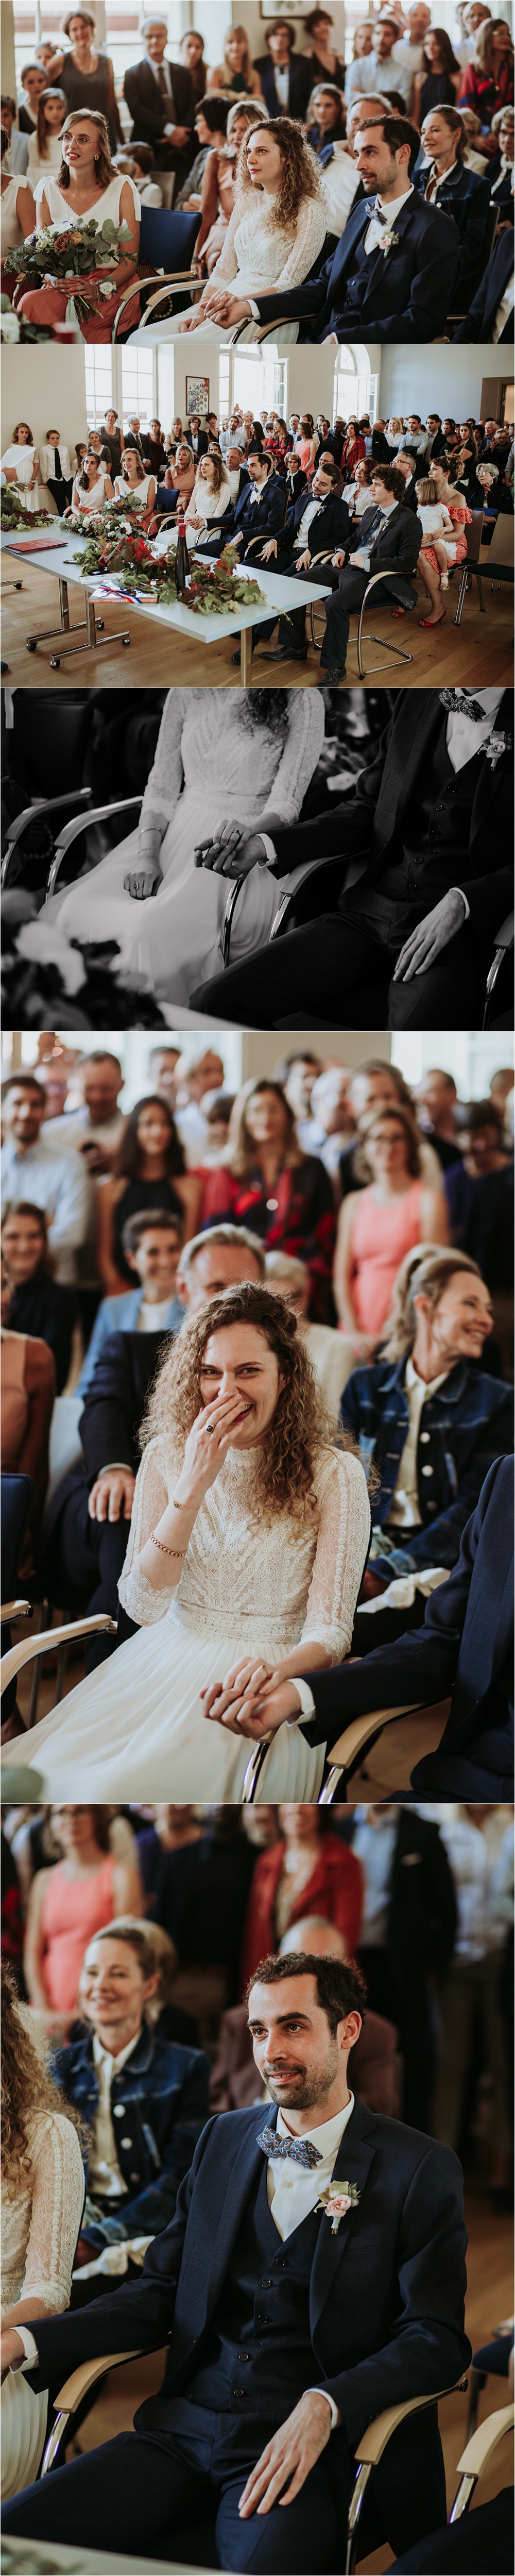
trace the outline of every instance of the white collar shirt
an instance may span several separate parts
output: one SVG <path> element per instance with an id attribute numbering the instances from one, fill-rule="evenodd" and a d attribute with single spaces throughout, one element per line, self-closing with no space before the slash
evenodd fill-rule
<path id="1" fill-rule="evenodd" d="M 158 64 L 151 60 L 150 55 L 146 54 L 146 59 L 153 75 L 157 86 L 162 93 L 162 83 L 161 74 L 164 73 L 167 91 L 171 98 L 173 95 L 171 73 L 171 69 L 168 60 L 164 57 L 162 63 Z"/>
<path id="2" fill-rule="evenodd" d="M 409 1414 L 408 1430 L 398 1470 L 393 1498 L 388 1513 L 388 1525 L 407 1528 L 420 1527 L 417 1463 L 419 1445 L 426 1450 L 430 1440 L 430 1434 L 421 1428 L 424 1403 L 444 1384 L 449 1372 L 445 1371 L 428 1383 L 420 1378 L 410 1355 L 406 1363 L 405 1384 Z M 428 1479 L 433 1475 L 433 1469 L 424 1459 L 419 1472 Z"/>
<path id="3" fill-rule="evenodd" d="M 307 504 L 298 527 L 294 543 L 294 551 L 302 552 L 307 538 L 308 532 L 312 522 L 323 506 L 323 502 L 320 497 L 312 496 Z"/>
<path id="4" fill-rule="evenodd" d="M 267 2171 L 267 2188 L 268 2202 L 277 2230 L 283 2242 L 316 2206 L 321 2192 L 331 2181 L 340 2145 L 354 2106 L 354 2097 L 351 2093 L 347 2106 L 332 2119 L 314 2129 L 312 2134 L 302 2132 L 319 2151 L 322 2161 L 310 2170 L 287 2159 L 269 2157 Z M 284 2139 L 291 2136 L 287 2121 L 279 2109 L 276 2123 L 277 2135 Z"/>
<path id="5" fill-rule="evenodd" d="M 364 247 L 367 257 L 385 242 L 388 233 L 396 230 L 396 223 L 402 209 L 414 197 L 415 193 L 411 184 L 402 196 L 384 205 L 380 195 L 376 201 L 378 211 L 373 213 L 364 238 Z"/>
<path id="6" fill-rule="evenodd" d="M 273 66 L 275 89 L 282 108 L 287 111 L 289 102 L 290 68 L 289 62 L 286 66 L 280 67 L 276 65 Z"/>
<path id="7" fill-rule="evenodd" d="M 470 693 L 485 709 L 482 723 L 457 710 L 451 710 L 448 716 L 446 736 L 446 746 L 453 770 L 456 774 L 486 743 L 495 727 L 497 715 L 503 694 L 502 689 L 486 688 Z"/>
<path id="8" fill-rule="evenodd" d="M 140 2034 L 138 2033 L 117 2056 L 110 2056 L 95 2032 L 93 2039 L 93 2056 L 97 2073 L 99 2091 L 98 2102 L 93 2124 L 93 2133 L 88 2172 L 88 2188 L 90 2195 L 101 2194 L 103 2198 L 121 2199 L 128 2191 L 118 2162 L 116 2139 L 111 2110 L 111 2086 L 113 2075 L 119 2072 L 133 2052 Z M 117 2102 L 116 2107 L 117 2118 L 125 2117 L 125 2106 Z"/>

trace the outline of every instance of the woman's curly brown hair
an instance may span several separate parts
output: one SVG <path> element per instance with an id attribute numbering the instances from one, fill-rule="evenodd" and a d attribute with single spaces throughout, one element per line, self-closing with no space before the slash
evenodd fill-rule
<path id="1" fill-rule="evenodd" d="M 1 2170 L 4 2183 L 18 2184 L 22 2174 L 30 2171 L 31 2161 L 26 2124 L 35 2113 L 64 2114 L 75 2128 L 82 2141 L 85 2135 L 83 2124 L 53 2078 L 48 2065 L 49 2044 L 38 2029 L 37 2043 L 30 2028 L 28 2008 L 20 2005 L 11 1971 L 2 1961 L 1 1976 L 2 2019 L 1 2108 L 2 2118 Z"/>
<path id="2" fill-rule="evenodd" d="M 318 198 L 321 194 L 321 175 L 316 156 L 304 138 L 301 127 L 286 115 L 273 119 L 263 120 L 263 130 L 278 143 L 283 163 L 283 174 L 277 197 L 273 200 L 274 222 L 280 225 L 292 223 L 296 218 L 304 200 Z M 235 190 L 235 208 L 240 214 L 253 186 L 247 164 L 247 148 L 254 144 L 257 128 L 254 124 L 250 132 L 244 135 L 239 149 Z"/>
<path id="3" fill-rule="evenodd" d="M 185 1442 L 204 1401 L 201 1386 L 202 1361 L 208 1340 L 218 1331 L 242 1323 L 261 1334 L 276 1357 L 281 1382 L 275 1410 L 263 1443 L 256 1447 L 256 1475 L 252 1517 L 258 1522 L 265 1516 L 268 1522 L 278 1510 L 300 1518 L 316 1506 L 312 1480 L 317 1462 L 334 1437 L 295 1316 L 282 1297 L 266 1287 L 249 1282 L 223 1292 L 187 1319 L 155 1378 L 140 1433 L 141 1446 L 161 1433 L 170 1422 Z"/>
<path id="4" fill-rule="evenodd" d="M 63 136 L 73 125 L 86 117 L 98 127 L 99 143 L 98 159 L 95 154 L 97 182 L 100 189 L 105 191 L 116 174 L 112 166 L 109 130 L 103 112 L 87 108 L 70 112 L 64 121 L 59 139 L 62 143 Z M 57 184 L 60 190 L 68 190 L 70 183 L 70 172 L 63 156 L 57 178 Z"/>

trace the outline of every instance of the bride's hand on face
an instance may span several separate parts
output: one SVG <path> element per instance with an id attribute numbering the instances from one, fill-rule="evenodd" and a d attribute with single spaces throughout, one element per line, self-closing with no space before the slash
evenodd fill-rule
<path id="1" fill-rule="evenodd" d="M 245 1402 L 240 1393 L 215 1398 L 199 1412 L 186 1441 L 183 1468 L 175 1489 L 175 1501 L 185 1506 L 193 1502 L 198 1503 L 214 1481 L 225 1459 L 237 1426 L 245 1416 Z"/>

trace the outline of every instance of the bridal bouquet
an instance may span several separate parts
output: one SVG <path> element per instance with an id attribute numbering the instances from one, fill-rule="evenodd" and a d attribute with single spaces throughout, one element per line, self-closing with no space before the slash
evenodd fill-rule
<path id="1" fill-rule="evenodd" d="M 117 227 L 109 217 L 99 226 L 93 217 L 86 222 L 77 217 L 72 225 L 61 230 L 50 226 L 37 230 L 21 244 L 6 253 L 5 268 L 22 280 L 25 291 L 40 287 L 50 278 L 53 284 L 71 285 L 70 301 L 77 319 L 90 314 L 90 301 L 73 290 L 73 280 L 116 267 L 121 253 L 131 238 L 127 222 Z M 101 300 L 109 300 L 116 291 L 115 282 L 106 280 L 98 284 L 98 294 Z"/>

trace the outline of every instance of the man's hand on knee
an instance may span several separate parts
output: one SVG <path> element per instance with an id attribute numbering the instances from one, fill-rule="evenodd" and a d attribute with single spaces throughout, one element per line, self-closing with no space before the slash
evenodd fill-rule
<path id="1" fill-rule="evenodd" d="M 291 2414 L 265 2448 L 249 2478 L 240 2498 L 239 2511 L 241 2519 L 249 2519 L 256 2511 L 259 2516 L 268 2513 L 278 2501 L 285 2506 L 291 2503 L 300 2491 L 330 2438 L 332 2419 L 329 2400 L 317 2391 L 307 2391 Z M 287 2493 L 281 2493 L 288 2481 Z"/>
<path id="2" fill-rule="evenodd" d="M 425 918 L 418 923 L 401 950 L 394 972 L 393 982 L 407 982 L 430 968 L 454 936 L 463 928 L 466 917 L 465 898 L 459 889 L 451 888 Z"/>
<path id="3" fill-rule="evenodd" d="M 91 1518 L 101 1523 L 108 1521 L 112 1523 L 122 1518 L 130 1520 L 132 1511 L 135 1483 L 135 1478 L 130 1468 L 108 1468 L 97 1477 L 91 1489 L 88 1500 L 88 1513 Z"/>

